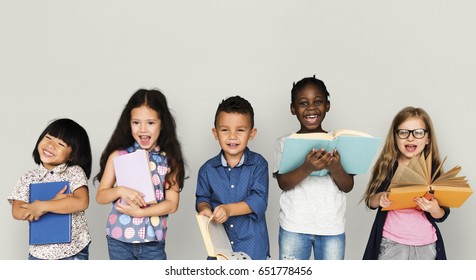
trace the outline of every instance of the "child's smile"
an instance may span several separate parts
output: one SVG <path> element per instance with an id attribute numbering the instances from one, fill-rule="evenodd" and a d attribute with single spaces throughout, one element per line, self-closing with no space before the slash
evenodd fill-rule
<path id="1" fill-rule="evenodd" d="M 161 123 L 157 112 L 146 105 L 142 105 L 142 106 L 135 108 L 131 111 L 131 132 L 133 137 L 139 144 L 142 149 L 149 150 L 153 149 L 157 145 L 158 139 L 160 135 Z"/>
<path id="2" fill-rule="evenodd" d="M 227 161 L 230 166 L 235 166 L 241 158 L 247 146 L 249 140 L 253 139 L 257 129 L 251 127 L 250 117 L 248 115 L 239 113 L 230 113 L 222 112 L 218 115 L 216 127 L 212 131 L 222 150 Z"/>
<path id="3" fill-rule="evenodd" d="M 319 120 L 319 116 L 317 115 L 311 115 L 303 117 L 306 119 L 308 123 L 312 125 L 318 123 Z"/>
<path id="4" fill-rule="evenodd" d="M 48 134 L 46 134 L 43 139 L 39 143 L 37 149 L 43 166 L 50 170 L 59 165 L 68 161 L 70 155 L 73 149 L 65 143 L 60 139 L 52 136 Z"/>
<path id="5" fill-rule="evenodd" d="M 407 164 L 413 156 L 417 156 L 423 151 L 430 140 L 427 133 L 423 138 L 415 138 L 411 132 L 406 139 L 402 139 L 398 137 L 397 132 L 395 132 L 395 136 L 396 144 L 398 148 L 400 154 L 398 159 L 399 163 Z M 397 129 L 415 130 L 422 129 L 426 128 L 425 124 L 421 118 L 414 117 L 406 120 L 399 125 Z"/>
<path id="6" fill-rule="evenodd" d="M 319 132 L 323 132 L 321 124 L 326 114 L 329 110 L 330 104 L 327 98 L 326 94 L 321 91 L 315 86 L 311 85 L 304 87 L 301 91 L 297 93 L 294 103 L 291 104 L 291 113 L 297 117 L 300 123 L 301 127 L 299 133 Z"/>

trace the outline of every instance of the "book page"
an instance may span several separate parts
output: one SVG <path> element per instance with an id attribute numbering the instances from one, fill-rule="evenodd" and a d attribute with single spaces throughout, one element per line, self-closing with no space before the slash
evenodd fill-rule
<path id="1" fill-rule="evenodd" d="M 335 137 L 343 135 L 352 136 L 370 137 L 372 137 L 370 134 L 363 132 L 355 130 L 345 129 L 338 129 L 333 132 L 333 134 Z"/>
<path id="2" fill-rule="evenodd" d="M 296 133 L 289 136 L 289 138 L 306 139 L 315 139 L 330 140 L 334 139 L 334 136 L 328 133 L 321 132 L 319 133 Z"/>
<path id="3" fill-rule="evenodd" d="M 209 218 L 206 216 L 198 214 L 196 214 L 196 217 L 201 235 L 207 252 L 208 257 L 209 256 L 214 256 L 215 252 L 213 251 L 213 247 L 211 243 L 210 237 L 208 233 L 208 228 L 207 230 Z"/>
<path id="4" fill-rule="evenodd" d="M 462 167 L 457 166 L 442 174 L 433 181 L 434 177 L 431 173 L 432 169 L 432 164 L 431 153 L 425 158 L 423 154 L 418 157 L 413 157 L 407 166 L 403 165 L 399 165 L 393 177 L 389 187 L 389 199 L 395 203 L 391 206 L 382 210 L 389 210 L 415 207 L 416 205 L 413 200 L 416 197 L 420 197 L 431 188 L 434 192 L 434 198 L 438 200 L 439 205 L 449 207 L 460 207 L 473 192 L 464 176 L 460 176 L 456 177 Z M 442 170 L 443 160 L 437 170 Z"/>
<path id="5" fill-rule="evenodd" d="M 223 225 L 209 220 L 211 219 L 205 215 L 196 214 L 197 220 L 204 244 L 206 248 L 208 256 L 215 257 L 219 254 L 229 253 L 233 252 L 230 242 Z"/>
<path id="6" fill-rule="evenodd" d="M 228 253 L 233 252 L 230 242 L 224 227 L 223 224 L 217 223 L 213 221 L 209 220 L 208 223 L 208 230 L 210 238 L 215 255 L 219 253 Z"/>

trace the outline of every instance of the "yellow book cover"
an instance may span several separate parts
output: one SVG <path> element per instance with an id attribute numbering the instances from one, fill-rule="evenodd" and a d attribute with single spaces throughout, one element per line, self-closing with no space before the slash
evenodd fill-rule
<path id="1" fill-rule="evenodd" d="M 422 154 L 421 156 L 412 158 L 408 166 L 403 165 L 399 165 L 393 177 L 389 187 L 389 199 L 393 202 L 391 206 L 381 209 L 385 211 L 390 210 L 412 208 L 416 207 L 415 198 L 424 196 L 429 191 L 433 191 L 433 197 L 437 199 L 440 206 L 444 206 L 452 208 L 459 207 L 470 197 L 473 192 L 466 179 L 465 176 L 457 176 L 461 169 L 459 165 L 446 172 L 442 172 L 442 166 L 446 158 L 442 162 L 435 173 L 436 175 L 440 171 L 440 175 L 437 179 L 432 173 L 432 156 L 431 154 L 426 157 Z"/>

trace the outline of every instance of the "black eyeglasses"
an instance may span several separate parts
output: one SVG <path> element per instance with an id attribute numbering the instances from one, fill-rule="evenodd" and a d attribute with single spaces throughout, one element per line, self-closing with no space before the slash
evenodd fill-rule
<path id="1" fill-rule="evenodd" d="M 403 129 L 397 129 L 396 132 L 398 138 L 402 139 L 406 139 L 412 134 L 414 138 L 419 139 L 421 139 L 425 137 L 427 130 L 425 129 L 417 129 L 413 130 Z"/>

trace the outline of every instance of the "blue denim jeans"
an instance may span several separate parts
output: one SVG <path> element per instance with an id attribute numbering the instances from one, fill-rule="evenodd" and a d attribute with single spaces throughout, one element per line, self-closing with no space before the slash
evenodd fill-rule
<path id="1" fill-rule="evenodd" d="M 165 241 L 160 241 L 162 242 L 155 241 L 143 243 L 129 243 L 123 242 L 113 238 L 106 236 L 107 239 L 109 256 L 110 260 L 166 260 L 167 258 L 165 250 Z"/>
<path id="2" fill-rule="evenodd" d="M 325 236 L 327 235 L 314 235 L 290 232 L 285 230 L 280 227 L 279 232 L 279 260 L 286 260 L 290 259 L 301 260 L 310 260 L 311 252 L 314 251 L 314 260 L 343 260 L 345 253 L 345 233 L 337 235 Z"/>
<path id="3" fill-rule="evenodd" d="M 86 247 L 81 250 L 78 254 L 68 257 L 59 260 L 88 260 L 89 258 L 89 243 Z M 28 256 L 28 260 L 43 260 L 38 258 L 37 258 L 29 254 Z"/>

